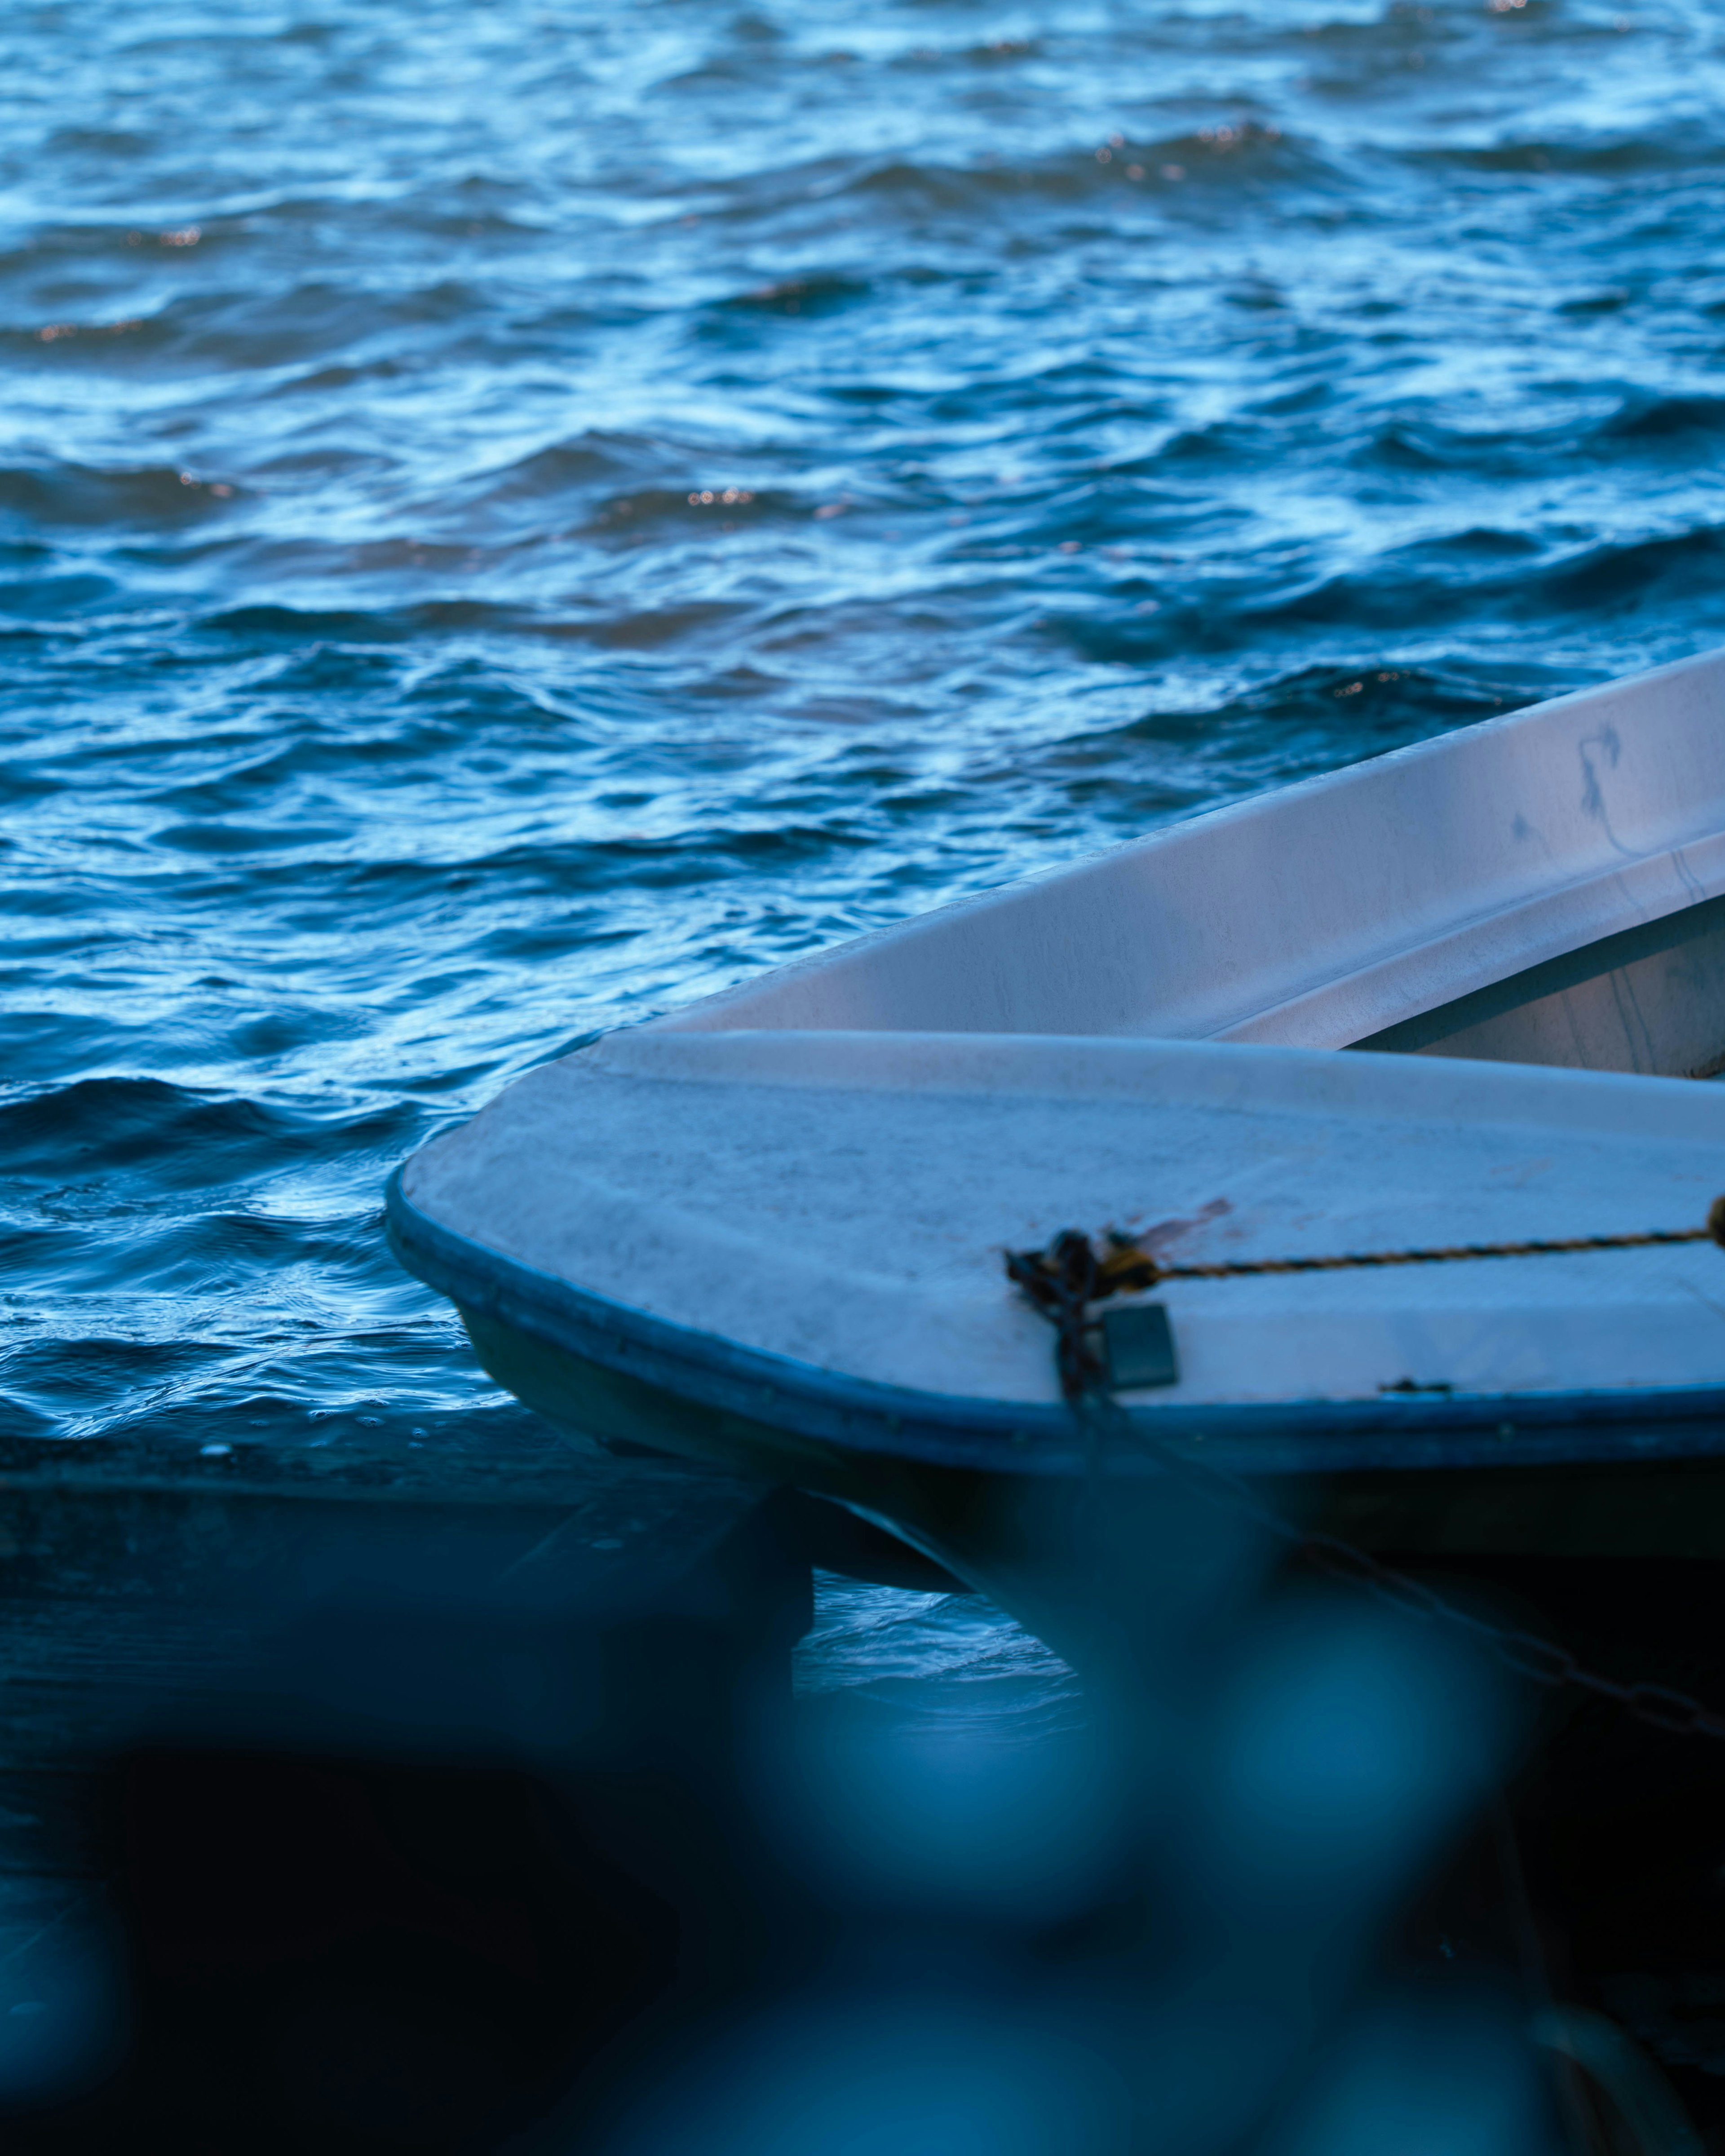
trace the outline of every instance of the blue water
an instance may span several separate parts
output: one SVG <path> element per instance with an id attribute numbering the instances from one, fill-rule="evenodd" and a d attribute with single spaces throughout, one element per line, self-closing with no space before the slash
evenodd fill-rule
<path id="1" fill-rule="evenodd" d="M 1065 859 L 1196 808 L 1725 639 L 1725 28 L 1701 0 L 1197 0 L 1181 7 L 1076 0 L 646 0 L 603 8 L 554 0 L 21 0 L 0 19 L 0 895 L 2 1414 L 15 1431 L 184 1442 L 486 1443 L 511 1419 L 447 1314 L 382 1250 L 380 1188 L 403 1155 L 575 1037 L 708 991 L 806 948 Z M 881 1680 L 1019 1651 L 964 1615 L 829 1601 L 824 1681 Z"/>

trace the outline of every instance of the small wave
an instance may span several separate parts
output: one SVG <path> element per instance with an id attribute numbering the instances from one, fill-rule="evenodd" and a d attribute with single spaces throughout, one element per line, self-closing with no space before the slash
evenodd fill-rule
<path id="1" fill-rule="evenodd" d="M 470 478 L 454 496 L 473 508 L 525 501 L 536 504 L 603 485 L 615 487 L 637 474 L 644 478 L 663 470 L 669 445 L 642 436 L 589 433 L 537 449 L 516 460 Z"/>
<path id="2" fill-rule="evenodd" d="M 488 296 L 482 290 L 428 263 L 425 275 L 382 293 L 357 282 L 327 277 L 260 290 L 248 275 L 238 274 L 226 290 L 184 292 L 151 317 L 151 332 L 157 363 L 209 367 L 227 374 L 257 371 L 275 380 L 286 367 L 351 362 L 355 354 L 382 358 L 384 355 L 367 349 L 393 340 L 409 352 L 413 341 L 443 329 L 459 338 L 481 341 L 494 325 Z M 498 356 L 511 348 L 512 340 L 503 340 Z"/>
<path id="3" fill-rule="evenodd" d="M 445 598 L 368 610 L 267 604 L 226 608 L 201 616 L 194 625 L 205 634 L 239 644 L 308 646 L 308 662 L 316 663 L 317 648 L 326 645 L 338 651 L 337 674 L 393 649 L 444 636 L 488 635 L 649 651 L 705 634 L 741 617 L 739 609 L 720 601 L 703 601 L 672 608 L 645 608 L 637 612 L 576 612 L 570 607 L 532 608 L 475 598 Z"/>
<path id="4" fill-rule="evenodd" d="M 129 129 L 74 125 L 59 127 L 49 137 L 45 146 L 49 154 L 91 155 L 103 158 L 131 158 L 146 156 L 157 146 L 155 136 Z"/>
<path id="5" fill-rule="evenodd" d="M 311 1105 L 281 1106 L 241 1096 L 206 1094 L 159 1079 L 116 1076 L 85 1079 L 0 1103 L 0 1151 L 8 1178 L 30 1183 L 74 1183 L 138 1168 L 152 1188 L 213 1192 L 308 1156 L 324 1157 L 334 1141 L 341 1147 L 389 1146 L 417 1126 L 417 1112 L 403 1106 L 367 1109 L 357 1116 L 320 1112 Z"/>
<path id="6" fill-rule="evenodd" d="M 1326 665 L 1303 668 L 1260 684 L 1216 706 L 1156 712 L 1130 722 L 1111 737 L 1123 742 L 1168 742 L 1194 745 L 1228 738 L 1237 747 L 1242 737 L 1266 738 L 1294 727 L 1319 729 L 1332 739 L 1339 732 L 1366 741 L 1388 733 L 1409 741 L 1499 715 L 1530 700 L 1525 692 L 1500 681 L 1380 660 L 1353 669 Z"/>
<path id="7" fill-rule="evenodd" d="M 189 1388 L 227 1359 L 221 1348 L 198 1342 L 164 1342 L 89 1336 L 26 1340 L 6 1352 L 3 1363 L 4 1395 L 0 1408 L 13 1435 L 81 1434 L 121 1419 L 150 1395 Z"/>
<path id="8" fill-rule="evenodd" d="M 1381 464 L 1419 472 L 1440 471 L 1450 461 L 1448 440 L 1440 429 L 1427 428 L 1404 418 L 1397 418 L 1379 427 L 1353 451 L 1355 461 Z"/>
<path id="9" fill-rule="evenodd" d="M 963 56 L 969 60 L 989 67 L 1015 64 L 1038 58 L 1044 49 L 1043 42 L 1034 36 L 1003 36 L 968 48 Z"/>
<path id="10" fill-rule="evenodd" d="M 583 536 L 614 544 L 634 541 L 666 524 L 704 535 L 716 527 L 720 531 L 777 516 L 808 516 L 808 506 L 780 490 L 753 485 L 739 485 L 735 472 L 714 471 L 698 465 L 690 475 L 701 483 L 687 490 L 651 485 L 634 487 L 603 500 L 580 527 Z"/>
<path id="11" fill-rule="evenodd" d="M 1430 563 L 1454 567 L 1458 573 L 1471 578 L 1478 573 L 1481 564 L 1535 560 L 1543 551 L 1538 539 L 1528 532 L 1491 526 L 1471 526 L 1453 531 L 1428 537 L 1395 550 L 1385 557 L 1389 563 Z"/>
<path id="12" fill-rule="evenodd" d="M 1725 529 L 1704 526 L 1662 537 L 1594 547 L 1579 557 L 1550 567 L 1533 579 L 1526 598 L 1530 609 L 1558 608 L 1588 612 L 1642 607 L 1656 600 L 1666 606 L 1688 601 L 1699 603 L 1692 618 L 1696 630 L 1717 636 L 1725 620 L 1725 603 L 1720 598 L 1722 558 L 1725 558 Z"/>
<path id="13" fill-rule="evenodd" d="M 1422 145 L 1402 153 L 1412 166 L 1476 172 L 1483 176 L 1527 174 L 1626 182 L 1678 170 L 1692 172 L 1725 162 L 1725 135 L 1715 126 L 1681 122 L 1651 127 L 1633 136 L 1604 135 L 1590 138 L 1519 137 L 1486 144 Z"/>
<path id="14" fill-rule="evenodd" d="M 102 469 L 64 463 L 0 468 L 0 518 L 10 515 L 30 527 L 126 526 L 149 529 L 184 525 L 222 512 L 237 491 L 232 483 L 167 467 Z"/>
<path id="15" fill-rule="evenodd" d="M 300 851 L 308 847 L 338 846 L 346 834 L 345 825 L 331 824 L 323 828 L 298 821 L 281 825 L 249 826 L 225 819 L 221 821 L 184 823 L 165 827 L 153 834 L 151 843 L 158 847 L 185 853 L 231 858 Z"/>
<path id="16" fill-rule="evenodd" d="M 693 635 L 708 635 L 733 614 L 733 609 L 721 603 L 708 601 L 608 616 L 591 621 L 562 625 L 562 634 L 577 635 L 605 647 L 621 649 L 654 650 L 683 640 Z"/>
<path id="17" fill-rule="evenodd" d="M 276 603 L 225 608 L 203 616 L 197 625 L 203 630 L 226 636 L 300 641 L 325 640 L 362 645 L 399 643 L 413 634 L 413 621 L 387 610 L 300 608 Z"/>
<path id="18" fill-rule="evenodd" d="M 933 210 L 992 210 L 1039 202 L 1064 204 L 1096 198 L 1155 197 L 1164 205 L 1178 202 L 1194 181 L 1214 187 L 1271 180 L 1305 181 L 1320 177 L 1324 168 L 1308 145 L 1288 142 L 1277 129 L 1246 122 L 1136 143 L 1122 136 L 1119 146 L 1078 143 L 1027 162 L 1002 156 L 962 166 L 894 160 L 864 167 L 845 182 L 845 194 Z"/>
<path id="19" fill-rule="evenodd" d="M 1631 393 L 1617 413 L 1603 423 L 1596 431 L 1599 436 L 1608 440 L 1665 442 L 1698 434 L 1714 435 L 1725 429 L 1725 397 L 1697 393 L 1653 396 Z"/>
<path id="20" fill-rule="evenodd" d="M 68 361 L 88 359 L 110 364 L 121 355 L 132 361 L 162 341 L 159 319 L 140 315 L 104 321 L 61 317 L 23 326 L 0 326 L 0 350 L 23 362 L 39 357 L 59 366 Z"/>
<path id="21" fill-rule="evenodd" d="M 208 1162 L 272 1158 L 294 1118 L 252 1101 L 200 1095 L 157 1078 L 90 1078 L 0 1104 L 0 1150 L 11 1175 L 61 1180 L 139 1165 L 170 1173 L 175 1161 L 193 1186 L 207 1179 L 206 1148 Z"/>
<path id="22" fill-rule="evenodd" d="M 1231 419 L 1215 422 L 1200 429 L 1183 430 L 1173 434 L 1150 461 L 1153 464 L 1221 464 L 1231 466 L 1266 439 L 1263 426 L 1243 420 Z"/>
<path id="23" fill-rule="evenodd" d="M 833 314 L 869 298 L 874 287 L 868 280 L 831 273 L 793 276 L 736 295 L 719 303 L 722 311 L 815 316 Z"/>
<path id="24" fill-rule="evenodd" d="M 81 613 L 113 598 L 124 587 L 112 576 L 86 572 L 36 578 L 0 584 L 0 613 L 39 623 Z"/>

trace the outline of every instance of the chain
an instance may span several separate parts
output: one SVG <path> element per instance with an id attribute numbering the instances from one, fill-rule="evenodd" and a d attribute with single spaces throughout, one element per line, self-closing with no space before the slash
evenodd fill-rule
<path id="1" fill-rule="evenodd" d="M 1246 1478 L 1183 1452 L 1131 1418 L 1112 1394 L 1105 1363 L 1095 1346 L 1089 1305 L 1125 1285 L 1109 1278 L 1086 1236 L 1067 1230 L 1045 1252 L 1006 1254 L 1007 1272 L 1056 1329 L 1056 1364 L 1062 1391 L 1074 1419 L 1091 1474 L 1099 1471 L 1109 1440 L 1122 1436 L 1194 1493 L 1249 1519 L 1331 1577 L 1353 1583 L 1407 1614 L 1463 1630 L 1515 1673 L 1543 1687 L 1574 1689 L 1612 1703 L 1638 1719 L 1669 1733 L 1725 1738 L 1725 1717 L 1682 1692 L 1651 1681 L 1622 1682 L 1584 1667 L 1566 1648 L 1538 1635 L 1495 1624 L 1338 1537 L 1303 1530 L 1260 1497 Z M 1717 1236 L 1715 1217 L 1725 1226 L 1725 1199 L 1715 1202 L 1705 1234 Z M 1700 1240 L 1695 1235 L 1640 1240 Z M 1158 1277 L 1183 1276 L 1173 1268 Z"/>

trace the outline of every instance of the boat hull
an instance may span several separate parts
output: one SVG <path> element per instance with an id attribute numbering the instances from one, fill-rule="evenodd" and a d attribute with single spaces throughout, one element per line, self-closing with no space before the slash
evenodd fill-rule
<path id="1" fill-rule="evenodd" d="M 1192 1462 L 1250 1478 L 1255 1499 L 1366 1549 L 1435 1565 L 1715 1563 L 1725 1553 L 1725 1286 L 1703 1224 L 1725 1183 L 1725 1094 L 1680 1081 L 1725 1065 L 1725 653 L 1536 708 L 1157 833 L 1093 861 L 865 937 L 526 1072 L 469 1127 L 437 1138 L 391 1188 L 390 1234 L 404 1265 L 456 1304 L 491 1374 L 572 1437 L 691 1458 L 835 1498 L 892 1529 L 1055 1638 L 1046 1580 L 1078 1578 L 1099 1511 L 1168 1552 L 1167 1520 L 1196 1502 Z M 1002 1277 L 1001 1254 L 1045 1249 L 1074 1224 L 1091 1238 L 1120 1230 L 1153 1260 L 1170 1350 L 1125 1398 L 1101 1452 L 1060 1401 L 1046 1327 Z"/>
<path id="2" fill-rule="evenodd" d="M 1279 1471 L 1254 1478 L 1260 1494 L 1281 1503 L 1289 1517 L 1371 1551 L 1428 1555 L 1725 1558 L 1725 1424 L 1669 1433 L 1670 1443 L 1637 1424 L 1626 1450 L 1601 1438 L 1599 1424 L 1544 1434 L 1571 1443 L 1534 1460 L 1430 1464 Z M 966 1466 L 912 1455 L 856 1453 L 765 1419 L 708 1407 L 588 1358 L 495 1317 L 465 1309 L 460 1312 L 480 1362 L 499 1383 L 576 1441 L 652 1450 L 808 1488 L 883 1517 L 919 1546 L 973 1580 L 986 1557 L 948 1542 L 953 1477 L 995 1476 L 1023 1482 L 1034 1472 L 1008 1460 Z M 1111 1478 L 1160 1479 L 1154 1460 L 1123 1450 L 1091 1469 Z M 1082 1481 L 1086 1463 L 1070 1456 L 1054 1480 Z M 1034 1476 L 1046 1503 L 1046 1464 Z"/>
<path id="3" fill-rule="evenodd" d="M 451 1232 L 415 1209 L 397 1180 L 389 1191 L 389 1233 L 402 1261 L 455 1302 L 481 1363 L 496 1381 L 574 1440 L 613 1449 L 638 1447 L 804 1488 L 864 1511 L 973 1584 L 1003 1596 L 1000 1520 L 1022 1500 L 1050 1519 L 1096 1476 L 1155 1503 L 1170 1452 L 1251 1478 L 1255 1490 L 1294 1519 L 1374 1551 L 1433 1557 L 1725 1558 L 1725 1396 L 1711 1388 L 1650 1394 L 1420 1399 L 1127 1414 L 1125 1435 L 1097 1457 L 1061 1407 L 919 1397 L 742 1350 L 581 1291 Z"/>

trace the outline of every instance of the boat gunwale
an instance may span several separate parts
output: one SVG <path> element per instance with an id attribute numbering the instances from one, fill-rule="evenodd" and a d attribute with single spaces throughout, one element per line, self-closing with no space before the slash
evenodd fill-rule
<path id="1" fill-rule="evenodd" d="M 390 1245 L 406 1270 L 447 1297 L 565 1353 L 657 1389 L 682 1403 L 781 1430 L 792 1440 L 860 1455 L 1017 1475 L 1073 1475 L 1091 1465 L 1064 1405 L 926 1393 L 860 1379 L 675 1323 L 584 1289 L 443 1225 L 407 1198 L 399 1167 L 386 1186 L 386 1219 Z M 1384 1394 L 1374 1399 L 1143 1408 L 1123 1402 L 1127 1422 L 1147 1443 L 1129 1450 L 1123 1439 L 1107 1462 L 1109 1471 L 1162 1472 L 1153 1446 L 1166 1444 L 1228 1471 L 1278 1477 L 1384 1469 L 1402 1471 L 1686 1461 L 1725 1456 L 1725 1385 L 1505 1394 Z"/>
<path id="2" fill-rule="evenodd" d="M 1451 985 L 1424 985 L 1394 998 L 1399 1019 L 1383 1014 L 1391 984 L 1430 976 L 1434 951 L 1455 947 L 1495 930 L 1496 954 L 1461 994 L 1486 991 L 1609 935 L 1598 921 L 1578 937 L 1570 916 L 1594 894 L 1649 882 L 1661 868 L 1676 871 L 1669 901 L 1640 891 L 1629 927 L 1649 927 L 1725 895 L 1725 861 L 1699 875 L 1685 856 L 1692 849 L 1720 851 L 1725 834 L 1710 811 L 1643 850 L 1619 844 L 1605 821 L 1606 848 L 1554 882 L 1511 883 L 1472 911 L 1432 915 L 1416 939 L 1410 932 L 1354 950 L 1343 964 L 1285 980 L 1267 1002 L 1260 992 L 1232 1004 L 1212 996 L 1202 1009 L 1177 991 L 1170 1029 L 1148 1033 L 1142 1019 L 1081 1029 L 1098 1034 L 1220 1040 L 1339 1049 L 1364 1045 L 1391 1024 L 1429 1015 L 1458 998 Z M 790 957 L 766 972 L 674 1007 L 644 1022 L 652 1031 L 779 1030 L 786 1021 L 754 1015 L 765 995 L 773 1008 L 786 991 L 870 963 L 882 949 L 912 947 L 965 921 L 1028 904 L 1064 886 L 1076 891 L 1113 863 L 1127 864 L 1206 841 L 1217 831 L 1295 814 L 1362 783 L 1394 786 L 1398 775 L 1454 759 L 1468 742 L 1507 738 L 1625 696 L 1725 673 L 1725 649 L 1692 654 L 1630 675 L 1586 685 L 1322 772 L 1180 814 L 1134 837 L 1088 849 L 1074 858 Z M 784 1029 L 827 1029 L 832 1022 L 804 1013 Z M 1006 1032 L 1068 1029 L 1001 1024 L 953 1029 Z M 1538 925 L 1539 932 L 1517 943 L 1512 932 Z M 934 1029 L 894 1024 L 883 1030 Z M 1315 1021 L 1325 1038 L 1307 1037 Z"/>

